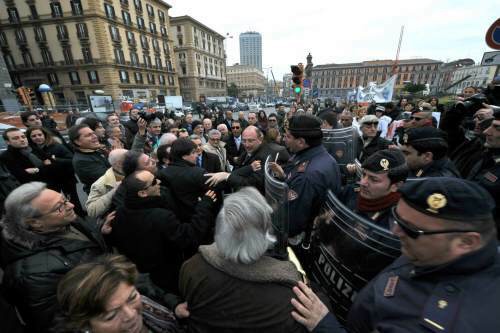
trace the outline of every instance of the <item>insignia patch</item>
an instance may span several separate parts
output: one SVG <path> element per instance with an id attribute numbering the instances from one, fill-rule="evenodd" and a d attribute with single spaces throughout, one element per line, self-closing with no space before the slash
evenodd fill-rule
<path id="1" fill-rule="evenodd" d="M 498 179 L 498 177 L 493 174 L 494 173 L 488 172 L 486 173 L 485 173 L 483 177 L 489 181 L 492 182 L 496 182 Z"/>
<path id="2" fill-rule="evenodd" d="M 422 173 L 423 175 L 423 170 L 421 169 L 416 173 L 416 177 L 421 177 Z"/>
<path id="3" fill-rule="evenodd" d="M 446 206 L 447 202 L 446 198 L 443 194 L 439 193 L 432 193 L 427 199 L 427 203 L 429 207 L 429 208 L 426 210 L 432 212 L 437 214 L 439 209 L 440 209 Z"/>
<path id="4" fill-rule="evenodd" d="M 380 165 L 383 169 L 384 171 L 388 171 L 389 169 L 389 161 L 387 159 L 383 159 L 381 160 L 380 161 Z"/>
<path id="5" fill-rule="evenodd" d="M 443 309 L 447 307 L 448 306 L 448 302 L 444 300 L 439 300 L 438 303 L 438 307 L 441 309 Z"/>
<path id="6" fill-rule="evenodd" d="M 399 278 L 398 276 L 390 276 L 388 280 L 384 290 L 384 297 L 393 297 L 395 293 L 395 291 Z"/>
<path id="7" fill-rule="evenodd" d="M 288 192 L 288 200 L 291 201 L 292 201 L 298 198 L 298 194 L 293 190 L 290 189 Z"/>
<path id="8" fill-rule="evenodd" d="M 309 162 L 310 161 L 306 161 L 302 162 L 299 166 L 298 165 L 297 172 L 301 172 L 301 173 L 305 172 L 307 166 Z"/>

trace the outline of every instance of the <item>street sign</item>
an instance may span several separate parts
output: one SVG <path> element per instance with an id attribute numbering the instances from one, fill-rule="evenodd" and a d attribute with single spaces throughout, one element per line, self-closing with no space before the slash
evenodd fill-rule
<path id="1" fill-rule="evenodd" d="M 311 81 L 308 79 L 304 79 L 303 82 L 303 86 L 306 88 L 310 88 L 311 86 Z"/>
<path id="2" fill-rule="evenodd" d="M 500 65 L 500 51 L 493 51 L 491 52 L 484 52 L 482 60 L 480 65 L 485 66 Z"/>
<path id="3" fill-rule="evenodd" d="M 500 19 L 497 19 L 490 27 L 487 32 L 485 37 L 487 45 L 493 49 L 500 50 Z"/>

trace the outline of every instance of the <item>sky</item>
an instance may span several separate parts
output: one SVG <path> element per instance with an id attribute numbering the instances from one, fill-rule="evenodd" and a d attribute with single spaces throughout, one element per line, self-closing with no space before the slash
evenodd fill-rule
<path id="1" fill-rule="evenodd" d="M 300 1 L 296 0 L 281 1 L 263 0 L 244 1 L 232 0 L 166 0 L 173 7 L 169 11 L 170 16 L 189 15 L 224 36 L 233 36 L 225 41 L 228 58 L 227 65 L 239 63 L 239 34 L 248 31 L 256 31 L 262 34 L 263 72 L 271 80 L 270 70 L 264 68 L 271 68 L 277 81 L 281 81 L 283 74 L 290 72 L 290 65 L 300 62 L 306 63 L 306 56 L 310 51 L 314 65 L 333 63 L 344 63 L 383 59 L 395 59 L 401 28 L 404 24 L 404 33 L 399 59 L 428 58 L 443 61 L 451 61 L 462 58 L 470 58 L 479 63 L 485 51 L 494 51 L 486 45 L 485 36 L 487 30 L 500 14 L 500 0 L 461 1 L 421 0 L 416 1 L 394 0 L 365 1 L 321 0 Z"/>

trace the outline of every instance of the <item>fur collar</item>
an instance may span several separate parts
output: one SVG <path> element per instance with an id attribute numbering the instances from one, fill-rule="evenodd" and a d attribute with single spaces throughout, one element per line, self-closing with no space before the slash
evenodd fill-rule
<path id="1" fill-rule="evenodd" d="M 221 255 L 217 248 L 215 243 L 208 245 L 203 245 L 199 247 L 199 251 L 204 259 L 213 267 L 233 277 L 246 281 L 264 283 L 277 283 L 291 286 L 295 286 L 300 279 L 300 275 L 294 265 L 289 261 L 283 261 L 267 256 L 262 256 L 257 262 L 247 265 L 234 263 L 227 260 Z"/>

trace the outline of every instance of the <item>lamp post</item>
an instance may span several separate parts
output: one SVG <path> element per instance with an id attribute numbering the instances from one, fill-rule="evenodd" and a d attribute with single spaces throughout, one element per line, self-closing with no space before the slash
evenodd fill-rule
<path id="1" fill-rule="evenodd" d="M 227 43 L 226 41 L 229 37 L 229 39 L 233 39 L 233 35 L 229 34 L 231 33 L 226 33 L 226 36 L 223 41 L 224 49 L 224 67 L 225 85 L 226 95 L 228 95 L 228 91 L 227 76 L 227 63 L 226 65 L 227 59 L 227 52 L 226 54 L 227 47 Z"/>

